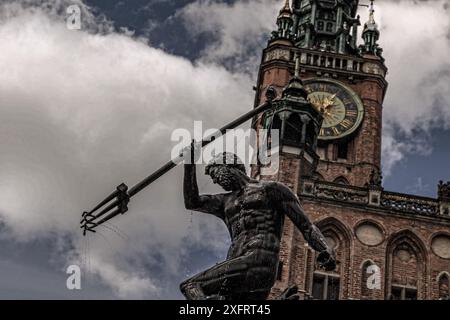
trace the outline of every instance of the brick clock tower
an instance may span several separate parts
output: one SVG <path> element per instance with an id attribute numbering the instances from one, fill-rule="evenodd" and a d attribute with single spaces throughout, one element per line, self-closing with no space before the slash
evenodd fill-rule
<path id="1" fill-rule="evenodd" d="M 270 87 L 274 88 L 277 96 L 273 109 L 254 121 L 256 129 L 280 129 L 279 170 L 274 176 L 260 176 L 261 167 L 252 167 L 252 175 L 257 178 L 282 181 L 297 193 L 307 213 L 335 248 L 339 262 L 337 269 L 331 273 L 320 270 L 315 263 L 316 253 L 309 247 L 290 221 L 285 222 L 276 284 L 272 294 L 278 294 L 289 285 L 297 284 L 303 299 L 445 299 L 449 296 L 450 264 L 450 183 L 439 182 L 437 199 L 385 191 L 382 186 L 381 162 L 382 108 L 388 85 L 385 78 L 387 71 L 381 49 L 377 44 L 380 34 L 374 15 L 374 6 L 371 0 L 369 20 L 363 25 L 361 46 L 357 44 L 358 29 L 361 25 L 357 11 L 359 7 L 359 0 L 292 0 L 286 0 L 277 19 L 277 30 L 273 32 L 262 58 L 256 90 L 256 105 L 263 102 Z"/>

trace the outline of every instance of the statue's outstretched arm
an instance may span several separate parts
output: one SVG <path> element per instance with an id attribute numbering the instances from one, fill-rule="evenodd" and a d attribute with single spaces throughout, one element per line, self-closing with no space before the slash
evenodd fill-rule
<path id="1" fill-rule="evenodd" d="M 184 180 L 183 187 L 184 197 L 184 201 L 186 209 L 191 210 L 198 211 L 214 215 L 220 218 L 224 219 L 224 213 L 223 196 L 219 194 L 220 195 L 199 195 L 199 191 L 197 183 L 196 172 L 196 168 L 195 164 L 184 164 Z"/>
<path id="2" fill-rule="evenodd" d="M 289 217 L 297 228 L 301 231 L 305 239 L 314 250 L 319 252 L 318 262 L 327 270 L 333 270 L 335 267 L 335 255 L 334 250 L 330 247 L 322 233 L 315 225 L 311 223 L 304 211 L 296 195 L 286 186 L 280 183 L 273 182 L 269 187 L 270 188 L 269 192 L 272 202 L 279 212 L 283 213 Z"/>

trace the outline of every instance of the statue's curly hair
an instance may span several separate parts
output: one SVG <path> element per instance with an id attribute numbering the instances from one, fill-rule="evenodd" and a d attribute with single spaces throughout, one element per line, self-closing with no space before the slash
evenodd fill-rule
<path id="1" fill-rule="evenodd" d="M 210 175 L 210 172 L 211 168 L 219 166 L 225 166 L 235 168 L 242 172 L 242 173 L 246 174 L 246 170 L 244 165 L 241 160 L 236 154 L 228 152 L 223 152 L 223 153 L 215 156 L 208 164 L 205 169 L 205 174 Z"/>

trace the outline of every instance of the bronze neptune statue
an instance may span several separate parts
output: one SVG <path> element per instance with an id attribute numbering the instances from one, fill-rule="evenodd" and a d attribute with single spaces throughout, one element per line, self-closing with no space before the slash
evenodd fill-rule
<path id="1" fill-rule="evenodd" d="M 303 210 L 298 198 L 288 187 L 281 183 L 254 180 L 247 176 L 245 168 L 236 155 L 229 153 L 223 153 L 213 159 L 206 167 L 206 174 L 212 178 L 213 182 L 219 184 L 227 193 L 212 195 L 200 195 L 197 184 L 195 161 L 184 165 L 184 199 L 186 209 L 212 214 L 224 221 L 230 233 L 231 243 L 226 260 L 198 274 L 182 283 L 179 288 L 188 300 L 209 299 L 225 300 L 245 299 L 253 299 L 260 300 L 267 299 L 276 278 L 283 224 L 286 215 L 302 233 L 311 247 L 319 253 L 317 260 L 319 265 L 326 270 L 333 270 L 336 266 L 335 254 L 320 231 L 308 218 Z M 193 150 L 191 155 L 193 160 Z"/>

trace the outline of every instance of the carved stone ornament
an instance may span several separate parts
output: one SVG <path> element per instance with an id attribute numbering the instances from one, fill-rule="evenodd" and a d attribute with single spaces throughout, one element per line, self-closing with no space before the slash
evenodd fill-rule
<path id="1" fill-rule="evenodd" d="M 290 56 L 290 52 L 287 50 L 279 49 L 275 49 L 266 53 L 265 60 L 265 61 L 278 60 L 284 60 L 289 61 Z"/>
<path id="2" fill-rule="evenodd" d="M 441 181 L 440 181 L 438 185 L 438 196 L 439 200 L 450 202 L 450 182 L 443 183 L 445 182 Z"/>

